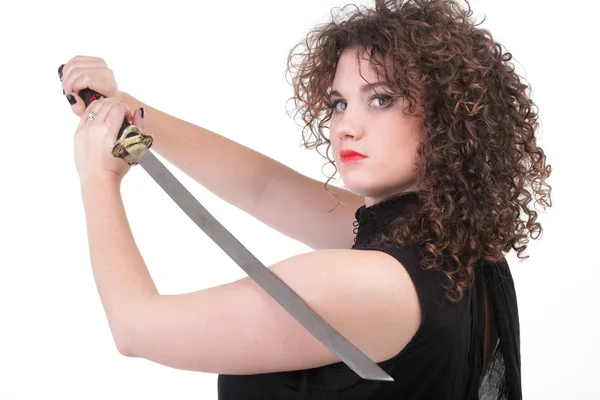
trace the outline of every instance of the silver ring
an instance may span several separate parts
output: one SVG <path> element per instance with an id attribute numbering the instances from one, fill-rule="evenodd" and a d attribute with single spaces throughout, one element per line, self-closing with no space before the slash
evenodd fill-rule
<path id="1" fill-rule="evenodd" d="M 92 120 L 96 118 L 96 114 L 92 112 L 89 112 L 88 115 L 88 120 Z"/>

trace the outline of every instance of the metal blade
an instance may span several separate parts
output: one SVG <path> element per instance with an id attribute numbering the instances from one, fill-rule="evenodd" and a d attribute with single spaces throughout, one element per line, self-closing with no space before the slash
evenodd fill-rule
<path id="1" fill-rule="evenodd" d="M 149 149 L 138 149 L 129 152 L 132 156 L 195 223 L 200 228 L 253 279 L 308 331 L 360 377 L 368 380 L 393 381 L 393 378 L 344 337 L 311 308 L 306 303 L 302 298 L 266 267 L 225 228 L 218 222 L 155 156 Z"/>

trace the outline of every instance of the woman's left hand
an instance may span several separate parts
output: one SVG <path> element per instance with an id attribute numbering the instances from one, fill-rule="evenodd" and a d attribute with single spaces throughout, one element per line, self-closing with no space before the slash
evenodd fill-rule
<path id="1" fill-rule="evenodd" d="M 111 180 L 120 182 L 131 168 L 124 160 L 116 157 L 110 152 L 126 116 L 128 121 L 144 130 L 145 125 L 139 109 L 133 114 L 127 105 L 115 98 L 102 98 L 92 102 L 81 116 L 81 120 L 75 134 L 74 140 L 75 162 L 81 184 L 91 181 L 102 181 Z M 95 114 L 95 118 L 90 120 L 88 116 L 90 112 Z"/>

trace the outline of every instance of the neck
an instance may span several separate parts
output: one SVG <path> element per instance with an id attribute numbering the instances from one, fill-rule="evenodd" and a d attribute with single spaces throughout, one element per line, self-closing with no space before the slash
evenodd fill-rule
<path id="1" fill-rule="evenodd" d="M 393 222 L 399 217 L 407 217 L 417 209 L 420 205 L 419 193 L 415 191 L 410 192 L 401 192 L 369 206 L 365 204 L 356 210 L 355 217 L 355 246 L 352 248 L 359 248 L 363 246 L 368 246 L 371 241 L 381 234 L 388 234 Z"/>
<path id="2" fill-rule="evenodd" d="M 379 195 L 375 197 L 364 197 L 364 203 L 367 208 L 376 204 L 400 195 L 412 192 L 418 191 L 417 185 L 410 185 L 409 187 L 400 189 L 395 191 L 390 194 L 385 194 Z"/>

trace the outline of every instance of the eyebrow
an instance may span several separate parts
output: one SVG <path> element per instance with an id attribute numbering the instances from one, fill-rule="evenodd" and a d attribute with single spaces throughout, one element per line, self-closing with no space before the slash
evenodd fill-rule
<path id="1" fill-rule="evenodd" d="M 374 88 L 380 86 L 387 86 L 387 83 L 383 81 L 377 81 L 379 82 L 367 83 L 365 84 L 360 87 L 360 92 L 364 93 L 369 91 Z M 334 90 L 330 93 L 330 97 L 331 96 L 343 97 L 339 91 L 335 90 Z"/>

